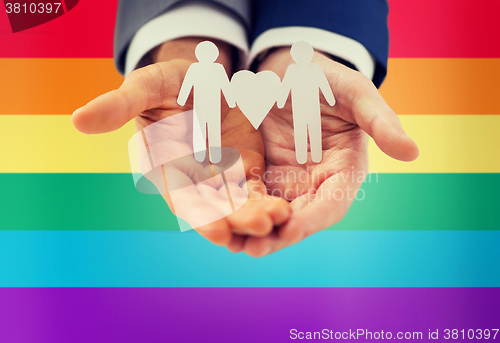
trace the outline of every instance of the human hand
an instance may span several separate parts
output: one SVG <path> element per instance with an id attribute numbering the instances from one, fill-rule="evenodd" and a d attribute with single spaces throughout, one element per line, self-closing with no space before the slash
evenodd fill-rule
<path id="1" fill-rule="evenodd" d="M 194 51 L 197 44 L 204 39 L 186 38 L 168 42 L 153 51 L 151 55 L 154 64 L 137 70 L 128 75 L 120 88 L 100 96 L 74 112 L 72 118 L 74 126 L 83 133 L 96 134 L 117 130 L 130 120 L 135 119 L 136 129 L 140 131 L 158 121 L 192 109 L 192 96 L 184 106 L 177 105 L 177 99 L 184 76 L 191 63 L 196 62 Z M 270 233 L 275 225 L 283 224 L 290 217 L 290 205 L 282 199 L 269 196 L 260 176 L 264 171 L 264 149 L 260 132 L 255 130 L 238 109 L 229 109 L 226 103 L 222 100 L 221 124 L 222 146 L 236 149 L 240 152 L 244 167 L 249 190 L 249 199 L 243 207 L 226 217 L 195 229 L 203 236 L 215 244 L 227 246 L 230 251 L 237 252 L 242 251 L 248 235 L 261 237 Z M 217 187 L 204 182 L 186 201 L 186 206 L 207 206 L 207 195 L 213 194 Z M 220 54 L 217 62 L 223 64 L 227 70 L 231 71 L 231 48 L 226 44 L 217 42 Z M 169 193 L 162 194 L 173 211 L 173 206 Z M 183 176 L 190 175 L 183 169 L 179 169 Z"/>
<path id="2" fill-rule="evenodd" d="M 306 164 L 298 164 L 295 156 L 294 135 L 291 104 L 289 100 L 281 111 L 275 106 L 261 125 L 266 153 L 266 168 L 265 181 L 270 194 L 282 197 L 290 201 L 293 211 L 290 220 L 266 237 L 250 237 L 245 244 L 245 251 L 252 256 L 262 256 L 296 243 L 311 235 L 336 223 L 345 215 L 367 174 L 368 168 L 367 144 L 369 134 L 383 152 L 397 160 L 410 161 L 418 158 L 418 147 L 404 132 L 396 115 L 384 101 L 371 81 L 363 75 L 344 66 L 316 52 L 312 62 L 317 63 L 323 70 L 333 91 L 336 101 L 335 107 L 329 107 L 323 95 L 321 99 L 322 141 L 323 153 L 322 161 L 318 164 L 311 163 L 310 156 Z M 281 48 L 272 53 L 259 65 L 259 70 L 272 70 L 283 79 L 287 67 L 295 62 L 290 58 L 290 48 Z"/>

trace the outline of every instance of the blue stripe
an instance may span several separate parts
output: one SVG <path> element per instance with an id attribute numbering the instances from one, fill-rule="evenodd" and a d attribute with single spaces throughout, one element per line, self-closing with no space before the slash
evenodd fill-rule
<path id="1" fill-rule="evenodd" d="M 319 233 L 296 245 L 262 259 L 255 259 L 242 254 L 232 254 L 224 248 L 212 245 L 194 232 L 100 231 L 2 231 L 0 235 L 0 286 L 6 287 L 253 287 L 500 287 L 500 231 L 328 231 Z"/>

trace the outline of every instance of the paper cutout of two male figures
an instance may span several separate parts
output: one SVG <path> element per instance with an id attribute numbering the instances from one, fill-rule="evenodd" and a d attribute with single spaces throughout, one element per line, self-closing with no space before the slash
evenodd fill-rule
<path id="1" fill-rule="evenodd" d="M 210 161 L 215 164 L 221 161 L 221 90 L 224 95 L 228 104 L 232 109 L 236 104 L 249 94 L 245 90 L 233 89 L 222 64 L 214 63 L 219 53 L 215 44 L 208 41 L 198 43 L 195 54 L 199 62 L 191 65 L 188 70 L 182 85 L 177 101 L 179 105 L 184 106 L 193 87 L 194 93 L 193 147 L 195 152 L 195 159 L 200 162 L 204 160 L 206 152 L 206 133 L 208 128 L 208 142 L 210 153 Z M 320 101 L 319 92 L 321 91 L 330 106 L 335 106 L 335 99 L 327 79 L 319 65 L 311 62 L 315 52 L 308 42 L 298 42 L 292 45 L 290 53 L 292 58 L 296 63 L 289 66 L 284 76 L 278 98 L 272 101 L 272 106 L 277 103 L 278 108 L 283 108 L 290 94 L 291 96 L 294 132 L 294 140 L 297 163 L 304 165 L 307 161 L 307 137 L 309 136 L 311 159 L 314 163 L 319 163 L 322 159 L 322 138 Z M 246 107 L 243 113 L 247 118 L 255 118 L 251 108 Z M 260 99 L 249 99 L 256 102 Z"/>

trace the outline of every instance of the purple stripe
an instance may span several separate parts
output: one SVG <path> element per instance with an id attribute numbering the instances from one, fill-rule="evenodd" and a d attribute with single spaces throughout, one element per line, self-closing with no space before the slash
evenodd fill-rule
<path id="1" fill-rule="evenodd" d="M 422 332 L 425 342 L 429 331 L 438 329 L 442 341 L 444 329 L 498 329 L 500 325 L 500 289 L 496 288 L 1 288 L 0 293 L 0 342 L 226 342 L 273 342 L 290 341 L 290 330 L 307 331 L 319 331 L 326 329 L 340 332 L 361 329 L 377 332 Z M 495 340 L 500 342 L 500 332 Z"/>

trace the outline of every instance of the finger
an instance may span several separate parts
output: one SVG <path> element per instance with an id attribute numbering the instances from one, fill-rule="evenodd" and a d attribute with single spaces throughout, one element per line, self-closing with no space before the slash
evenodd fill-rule
<path id="1" fill-rule="evenodd" d="M 251 200 L 254 205 L 265 211 L 267 215 L 272 219 L 273 225 L 278 226 L 284 223 L 290 218 L 292 211 L 290 204 L 286 200 L 268 195 L 264 195 L 262 198 L 255 200 Z"/>
<path id="2" fill-rule="evenodd" d="M 353 179 L 349 177 L 350 171 L 343 171 L 330 177 L 321 184 L 316 193 L 300 199 L 300 205 L 291 205 L 299 209 L 294 211 L 286 224 L 279 228 L 278 233 L 281 238 L 290 244 L 294 244 L 319 231 L 335 224 L 343 218 L 355 198 L 361 184 L 357 179 Z"/>
<path id="3" fill-rule="evenodd" d="M 311 197 L 315 195 L 310 192 L 301 195 L 294 199 L 290 204 L 290 206 L 293 212 L 299 211 L 311 202 Z"/>
<path id="4" fill-rule="evenodd" d="M 202 191 L 204 197 L 213 207 L 221 212 L 228 214 L 226 218 L 229 228 L 234 234 L 243 235 L 265 236 L 271 231 L 273 226 L 269 217 L 265 211 L 246 201 L 246 197 L 239 199 L 238 191 L 234 189 L 235 184 L 230 184 L 228 188 L 224 186 L 217 190 L 207 186 L 199 187 Z M 243 206 L 234 207 L 236 203 L 243 203 Z M 229 187 L 234 188 L 232 193 Z M 231 205 L 231 200 L 233 208 L 229 208 Z M 230 192 L 231 196 L 229 196 L 228 191 Z M 236 208 L 235 212 L 231 211 Z"/>
<path id="5" fill-rule="evenodd" d="M 252 257 L 263 257 L 286 247 L 290 245 L 278 236 L 276 232 L 272 232 L 272 233 L 265 237 L 255 237 L 249 236 L 244 243 L 244 252 Z"/>
<path id="6" fill-rule="evenodd" d="M 370 79 L 358 72 L 356 72 L 340 64 L 327 59 L 324 57 L 318 57 L 317 62 L 322 66 L 335 94 L 337 101 L 336 108 L 340 109 L 340 113 L 350 113 L 343 115 L 348 117 L 343 119 L 355 123 L 371 136 L 382 151 L 393 158 L 404 161 L 411 161 L 417 158 L 419 153 L 418 148 L 414 141 L 406 135 L 397 116 L 384 100 Z"/>
<path id="7" fill-rule="evenodd" d="M 246 180 L 255 179 L 262 180 L 265 169 L 265 162 L 261 152 L 249 151 L 251 150 L 239 150 L 241 160 L 239 160 L 232 166 L 228 169 L 224 170 L 227 181 L 230 182 L 240 183 Z M 226 144 L 234 144 L 234 142 L 229 142 L 229 139 L 226 139 Z M 238 138 L 238 133 L 234 136 Z M 254 144 L 253 142 L 248 144 Z"/>
<path id="8" fill-rule="evenodd" d="M 243 251 L 244 246 L 246 238 L 246 237 L 241 235 L 233 234 L 231 240 L 227 246 L 228 250 L 234 253 L 238 253 L 242 251 Z"/>
<path id="9" fill-rule="evenodd" d="M 248 192 L 238 184 L 237 184 L 233 182 L 227 182 L 227 186 L 233 200 L 233 202 L 235 198 L 240 198 L 247 199 L 248 197 Z"/>
<path id="10" fill-rule="evenodd" d="M 275 226 L 279 226 L 286 222 L 290 217 L 292 212 L 292 208 L 291 208 L 289 203 L 285 200 L 280 198 L 270 196 L 266 196 L 260 201 L 256 204 L 265 211 L 269 215 Z"/>
<path id="11" fill-rule="evenodd" d="M 244 249 L 245 253 L 253 257 L 263 257 L 301 241 L 313 232 L 318 231 L 320 226 L 325 225 L 322 221 L 326 222 L 330 222 L 331 218 L 324 220 L 317 213 L 326 213 L 331 212 L 331 209 L 326 210 L 323 208 L 320 209 L 326 212 L 317 212 L 316 208 L 307 209 L 311 201 L 312 194 L 305 194 L 297 199 L 297 204 L 292 202 L 291 206 L 294 210 L 286 224 L 270 234 L 264 237 L 254 237 L 250 236 L 246 239 Z"/>
<path id="12" fill-rule="evenodd" d="M 355 112 L 358 115 L 356 120 L 359 126 L 372 137 L 379 148 L 388 155 L 396 159 L 404 161 L 411 161 L 416 159 L 419 155 L 419 151 L 415 142 L 404 132 L 400 122 L 395 113 L 385 104 L 380 106 L 381 108 L 377 110 L 376 104 L 368 100 L 359 100 Z"/>
<path id="13" fill-rule="evenodd" d="M 332 210 L 327 206 L 325 202 L 318 202 L 313 205 L 307 206 L 303 209 L 293 214 L 288 222 L 276 232 L 274 232 L 267 236 L 262 238 L 256 237 L 248 237 L 244 249 L 245 253 L 253 257 L 262 257 L 295 244 L 305 239 L 310 235 L 339 221 L 345 213 L 341 214 L 341 211 L 334 211 L 338 215 L 338 219 L 332 218 L 334 216 L 323 217 L 317 213 L 324 213 Z"/>
<path id="14" fill-rule="evenodd" d="M 247 202 L 244 206 L 237 210 L 226 218 L 233 232 L 242 235 L 250 235 L 260 237 L 268 235 L 273 230 L 273 222 L 269 215 L 262 209 Z"/>
<path id="15" fill-rule="evenodd" d="M 245 204 L 248 200 L 248 194 L 245 188 L 243 188 L 236 184 L 228 181 L 227 186 L 227 190 L 226 187 L 221 188 L 220 192 L 225 193 L 228 198 L 230 197 L 229 201 L 231 201 L 234 208 L 234 210 L 236 210 L 240 208 L 245 205 Z"/>
<path id="16" fill-rule="evenodd" d="M 270 217 L 274 225 L 281 225 L 289 218 L 292 210 L 289 202 L 284 199 L 274 196 L 269 195 L 263 181 L 249 180 L 241 187 L 248 191 L 248 197 L 253 205 L 257 206 L 266 212 Z M 229 184 L 231 193 L 241 194 L 246 193 L 239 185 Z"/>
<path id="17" fill-rule="evenodd" d="M 217 245 L 223 246 L 227 246 L 231 242 L 232 236 L 233 236 L 227 223 L 223 218 L 214 222 L 199 227 L 195 229 L 201 236 L 205 238 L 209 241 Z"/>
<path id="18" fill-rule="evenodd" d="M 219 194 L 210 194 L 212 201 L 208 202 L 206 199 L 207 195 L 203 188 L 211 188 L 204 185 L 192 186 L 184 187 L 182 190 L 171 191 L 169 195 L 175 211 L 175 215 L 184 220 L 202 236 L 215 244 L 226 246 L 231 240 L 232 234 L 227 223 L 224 219 L 225 213 L 213 205 L 214 200 Z"/>
<path id="19" fill-rule="evenodd" d="M 340 221 L 344 216 L 353 200 L 360 184 L 356 178 L 354 180 L 347 175 L 350 171 L 343 171 L 327 179 L 321 184 L 316 193 L 308 193 L 299 197 L 290 204 L 293 211 L 289 219 L 286 223 L 270 234 L 264 237 L 248 237 L 245 243 L 244 251 L 249 255 L 255 257 L 262 257 L 299 242 L 311 235 Z"/>
<path id="20" fill-rule="evenodd" d="M 161 103 L 163 95 L 164 83 L 165 76 L 162 68 L 159 64 L 155 64 L 136 70 L 129 74 L 119 89 L 111 91 L 96 98 L 74 112 L 72 116 L 72 121 L 75 127 L 83 133 L 92 134 L 102 133 L 116 130 L 132 119 L 149 109 L 158 107 Z"/>
<path id="21" fill-rule="evenodd" d="M 394 112 L 383 99 L 371 81 L 359 75 L 363 79 L 354 83 L 357 87 L 356 95 L 352 102 L 352 110 L 356 123 L 373 138 L 375 142 L 382 151 L 393 158 L 404 161 L 411 161 L 417 158 L 419 154 L 418 148 L 415 142 L 405 133 L 397 116 Z"/>
<path id="22" fill-rule="evenodd" d="M 335 224 L 342 219 L 347 211 L 343 204 L 334 204 L 324 199 L 313 201 L 302 209 L 293 213 L 289 221 L 284 226 L 280 227 L 278 233 L 280 238 L 281 238 L 290 245 L 295 244 L 305 239 L 310 235 Z"/>
<path id="23" fill-rule="evenodd" d="M 287 221 L 291 215 L 292 209 L 289 202 L 279 197 L 269 195 L 263 181 L 249 180 L 246 184 L 248 191 L 248 196 L 252 203 L 265 211 L 271 218 L 275 226 L 280 225 Z"/>

